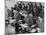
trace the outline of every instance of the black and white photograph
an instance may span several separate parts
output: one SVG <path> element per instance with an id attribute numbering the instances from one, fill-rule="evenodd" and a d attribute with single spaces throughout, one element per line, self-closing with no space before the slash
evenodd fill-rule
<path id="1" fill-rule="evenodd" d="M 5 0 L 5 35 L 10 35 L 23 34 L 27 34 L 40 33 L 44 33 L 44 3 L 42 2 L 37 2 L 27 1 L 23 1 L 11 0 Z"/>

